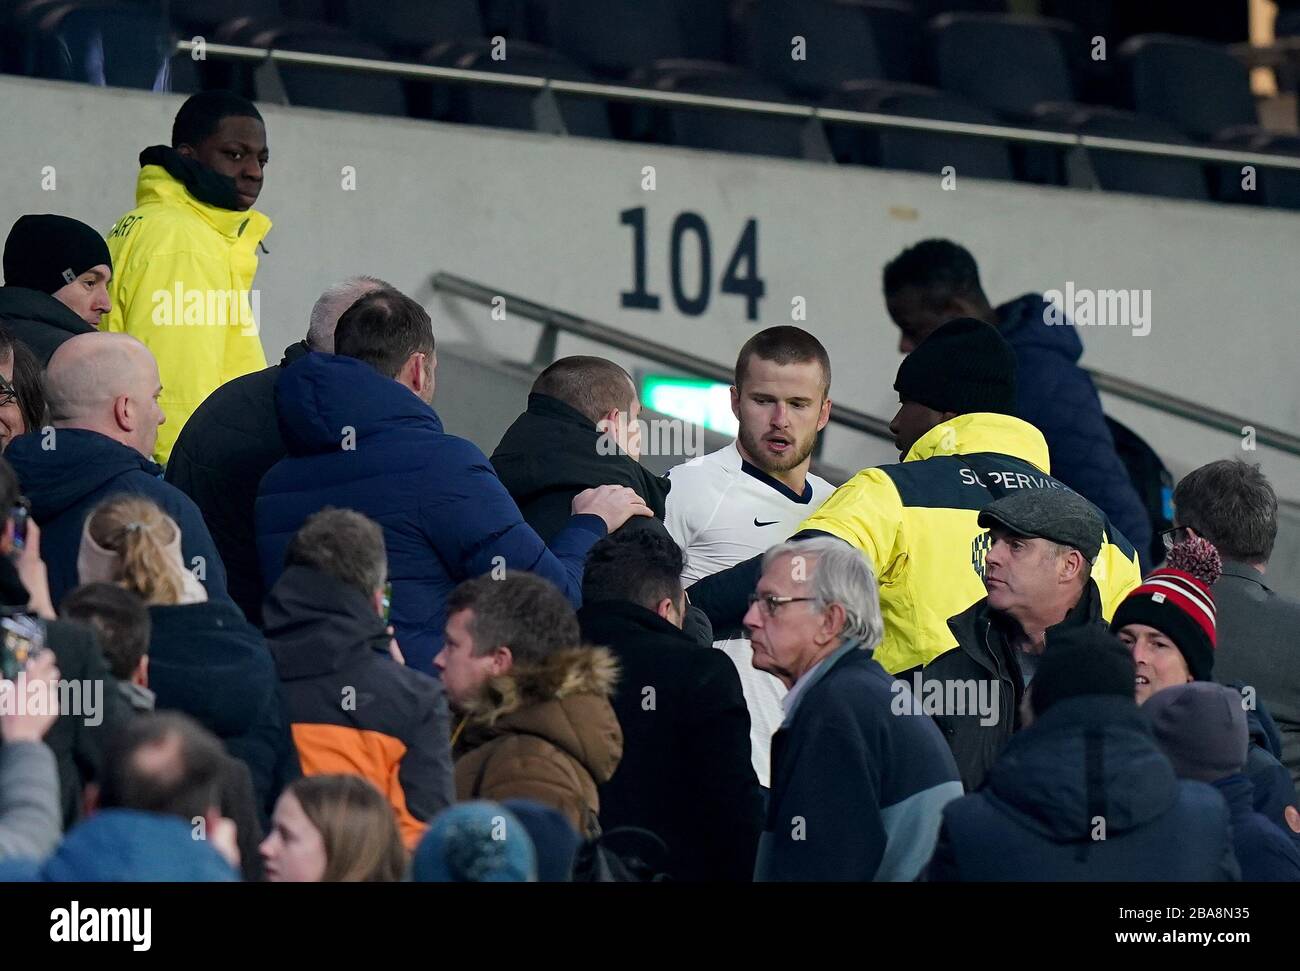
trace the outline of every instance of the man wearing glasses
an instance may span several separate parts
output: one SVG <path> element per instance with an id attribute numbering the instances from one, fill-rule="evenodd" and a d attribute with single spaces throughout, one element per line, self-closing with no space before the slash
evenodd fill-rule
<path id="1" fill-rule="evenodd" d="M 871 656 L 884 633 L 875 580 L 863 554 L 834 537 L 822 537 L 775 546 L 764 555 L 763 572 L 744 619 L 753 647 L 754 667 L 773 673 L 790 689 L 784 700 L 785 718 L 771 742 L 772 787 L 754 874 L 758 881 L 909 881 L 916 878 L 933 853 L 944 805 L 963 794 L 956 765 L 935 723 L 909 704 L 907 685 L 893 680 Z"/>

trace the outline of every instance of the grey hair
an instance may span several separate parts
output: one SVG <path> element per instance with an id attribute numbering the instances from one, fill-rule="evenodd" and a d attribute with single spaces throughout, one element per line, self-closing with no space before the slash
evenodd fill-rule
<path id="1" fill-rule="evenodd" d="M 858 641 L 862 649 L 874 649 L 883 638 L 884 628 L 876 579 L 871 565 L 861 552 L 843 540 L 830 536 L 821 536 L 808 539 L 789 541 L 772 547 L 764 554 L 763 565 L 764 572 L 777 558 L 789 555 L 800 560 L 809 559 L 805 578 L 812 594 L 821 605 L 840 604 L 847 617 L 841 635 L 844 639 Z"/>
<path id="2" fill-rule="evenodd" d="M 329 287 L 320 294 L 311 311 L 306 342 L 312 350 L 334 353 L 334 334 L 337 323 L 342 314 L 364 295 L 379 289 L 394 289 L 386 282 L 370 275 L 358 275 L 346 279 Z"/>

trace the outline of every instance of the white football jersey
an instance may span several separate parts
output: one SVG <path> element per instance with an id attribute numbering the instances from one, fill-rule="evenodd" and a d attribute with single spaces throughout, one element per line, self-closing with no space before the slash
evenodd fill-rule
<path id="1" fill-rule="evenodd" d="M 788 539 L 835 489 L 823 478 L 808 473 L 802 496 L 743 459 L 734 442 L 723 448 L 675 467 L 668 472 L 672 485 L 667 497 L 665 526 L 683 551 L 685 560 L 683 581 L 686 585 L 749 559 Z M 784 716 L 782 702 L 787 690 L 777 677 L 753 668 L 751 643 L 745 637 L 715 641 L 714 646 L 726 652 L 738 669 L 751 721 L 752 762 L 761 785 L 770 786 L 770 743 Z"/>

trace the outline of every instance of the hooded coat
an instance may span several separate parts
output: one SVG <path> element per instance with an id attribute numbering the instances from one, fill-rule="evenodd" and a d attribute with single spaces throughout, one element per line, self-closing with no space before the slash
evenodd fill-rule
<path id="1" fill-rule="evenodd" d="M 116 222 L 106 237 L 115 273 L 110 283 L 111 311 L 102 318 L 101 331 L 129 333 L 147 346 L 157 361 L 164 389 L 159 400 L 168 420 L 159 431 L 154 457 L 165 466 L 177 436 L 199 404 L 225 381 L 267 367 L 256 320 L 253 284 L 258 265 L 257 248 L 272 227 L 270 219 L 256 210 L 227 209 L 201 201 L 162 164 L 143 164 L 139 172 L 135 208 Z"/>
<path id="2" fill-rule="evenodd" d="M 1017 364 L 1016 416 L 1041 430 L 1051 454 L 1053 474 L 1070 488 L 1092 501 L 1145 558 L 1151 548 L 1152 530 L 1150 518 L 1118 452 L 1092 379 L 1078 363 L 1084 349 L 1075 325 L 1052 325 L 1044 311 L 1049 304 L 1041 294 L 1029 293 L 998 307 L 999 330 L 1015 352 Z"/>
<path id="3" fill-rule="evenodd" d="M 1205 783 L 1177 779 L 1171 764 L 1158 747 L 1149 726 L 1131 697 L 1088 695 L 1058 701 L 1027 729 L 1013 736 L 989 774 L 984 789 L 947 804 L 928 879 L 943 882 L 1002 881 L 1156 881 L 1199 882 L 1240 880 L 1228 807 L 1221 795 Z"/>
<path id="4" fill-rule="evenodd" d="M 1293 840 L 1266 817 L 1254 809 L 1254 786 L 1244 774 L 1239 773 L 1215 781 L 1211 783 L 1223 796 L 1230 809 L 1235 851 L 1242 873 L 1242 880 L 1248 882 L 1300 882 L 1300 851 Z"/>
<path id="5" fill-rule="evenodd" d="M 86 323 L 74 312 L 54 297 L 41 291 L 15 286 L 0 287 L 0 323 L 16 338 L 22 341 L 34 354 L 42 368 L 46 367 L 52 354 L 60 345 L 73 336 L 95 332 L 95 328 Z"/>
<path id="6" fill-rule="evenodd" d="M 407 388 L 354 358 L 311 352 L 281 371 L 276 388 L 277 411 L 288 454 L 263 477 L 256 503 L 256 532 L 263 582 L 269 590 L 282 572 L 285 552 L 294 534 L 310 515 L 328 506 L 353 509 L 369 517 L 383 529 L 392 591 L 391 621 L 408 666 L 433 674 L 432 660 L 441 648 L 448 595 L 460 581 L 491 572 L 495 566 L 534 572 L 555 584 L 575 606 L 580 605 L 582 572 L 587 552 L 606 532 L 604 521 L 593 515 L 574 516 L 548 547 L 527 524 L 482 452 L 473 443 L 446 433 L 436 412 Z"/>
<path id="7" fill-rule="evenodd" d="M 203 564 L 202 579 L 210 600 L 227 599 L 225 569 L 199 510 L 187 496 L 161 479 L 162 468 L 130 447 L 95 431 L 60 427 L 49 432 L 37 430 L 12 440 L 5 454 L 32 504 L 31 514 L 41 529 L 41 553 L 47 569 L 51 599 L 56 605 L 69 590 L 78 585 L 77 559 L 86 517 L 100 501 L 118 493 L 135 493 L 156 502 L 181 528 L 183 561 L 187 567 Z"/>
<path id="8" fill-rule="evenodd" d="M 560 811 L 579 834 L 592 837 L 600 832 L 598 787 L 609 781 L 622 758 L 623 734 L 610 701 L 618 675 L 618 667 L 608 649 L 579 646 L 558 650 L 539 662 L 520 664 L 486 684 L 480 698 L 467 709 L 455 750 L 455 790 L 458 801 L 528 799 Z"/>
<path id="9" fill-rule="evenodd" d="M 391 803 L 407 849 L 413 849 L 436 813 L 453 802 L 453 789 L 449 743 L 450 717 L 442 682 L 397 663 L 389 653 L 390 635 L 372 603 L 356 589 L 316 570 L 292 565 L 282 575 L 265 602 L 266 634 L 281 681 L 295 745 L 305 775 L 347 773 L 367 778 Z"/>

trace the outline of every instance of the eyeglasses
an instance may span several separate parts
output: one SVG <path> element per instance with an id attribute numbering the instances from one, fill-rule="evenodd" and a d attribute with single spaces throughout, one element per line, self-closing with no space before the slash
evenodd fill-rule
<path id="1" fill-rule="evenodd" d="M 12 383 L 0 376 L 0 407 L 6 406 L 17 400 L 18 396 L 16 389 Z"/>
<path id="2" fill-rule="evenodd" d="M 1183 543 L 1192 535 L 1188 527 L 1183 527 L 1179 526 L 1163 530 L 1160 534 L 1164 547 L 1167 552 L 1172 550 L 1174 546 Z"/>
<path id="3" fill-rule="evenodd" d="M 758 602 L 763 602 L 765 614 L 770 617 L 774 616 L 779 608 L 785 604 L 797 602 L 816 601 L 816 597 L 780 597 L 769 595 L 762 595 L 755 593 L 749 595 L 748 602 L 751 606 Z"/>

